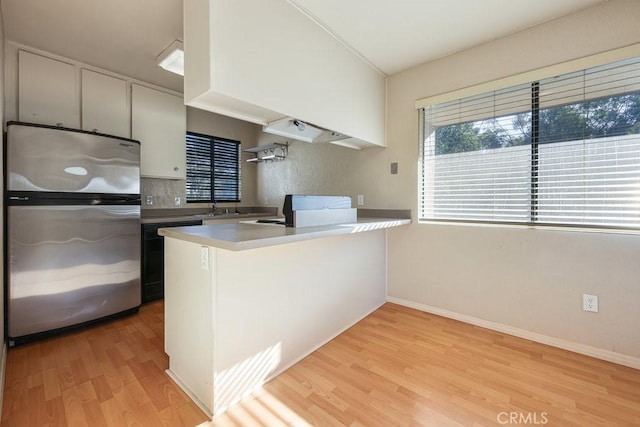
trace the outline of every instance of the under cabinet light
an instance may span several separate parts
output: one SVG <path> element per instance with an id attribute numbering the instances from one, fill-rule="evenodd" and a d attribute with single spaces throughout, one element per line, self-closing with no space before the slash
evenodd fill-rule
<path id="1" fill-rule="evenodd" d="M 158 65 L 165 70 L 184 76 L 184 55 L 183 44 L 179 40 L 175 40 L 157 56 Z"/>

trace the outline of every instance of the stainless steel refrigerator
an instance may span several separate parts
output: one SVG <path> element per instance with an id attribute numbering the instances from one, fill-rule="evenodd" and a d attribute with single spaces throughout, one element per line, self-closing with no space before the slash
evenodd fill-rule
<path id="1" fill-rule="evenodd" d="M 13 345 L 103 318 L 137 311 L 141 301 L 140 274 L 140 176 L 139 162 L 140 146 L 137 141 L 76 130 L 9 121 L 5 141 L 6 165 L 5 169 L 7 282 L 7 323 L 9 344 Z"/>

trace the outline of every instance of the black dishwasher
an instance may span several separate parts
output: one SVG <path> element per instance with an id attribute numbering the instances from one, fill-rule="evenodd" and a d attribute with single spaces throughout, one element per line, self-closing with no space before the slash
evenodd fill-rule
<path id="1" fill-rule="evenodd" d="M 142 224 L 142 266 L 141 270 L 142 274 L 142 303 L 164 298 L 164 238 L 156 233 L 159 228 L 176 227 L 196 225 L 200 225 L 203 223 L 198 220 L 190 221 L 170 222 Z"/>

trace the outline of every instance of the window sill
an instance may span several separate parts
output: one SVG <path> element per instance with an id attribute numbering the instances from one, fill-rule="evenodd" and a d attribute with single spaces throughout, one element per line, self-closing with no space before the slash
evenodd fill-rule
<path id="1" fill-rule="evenodd" d="M 426 225 L 447 226 L 475 227 L 490 228 L 514 229 L 521 230 L 533 230 L 558 232 L 581 233 L 614 234 L 640 235 L 640 229 L 630 229 L 608 228 L 593 226 L 584 227 L 576 226 L 551 225 L 543 224 L 517 223 L 503 223 L 481 222 L 450 221 L 446 220 L 435 220 L 419 219 L 418 224 Z"/>

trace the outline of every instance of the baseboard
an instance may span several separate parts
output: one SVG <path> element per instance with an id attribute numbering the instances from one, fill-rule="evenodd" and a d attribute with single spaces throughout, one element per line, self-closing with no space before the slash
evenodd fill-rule
<path id="1" fill-rule="evenodd" d="M 195 394 L 190 391 L 188 387 L 169 369 L 166 369 L 165 372 L 172 380 L 196 405 L 203 413 L 211 419 L 213 415 L 211 411 L 207 407 Z"/>
<path id="2" fill-rule="evenodd" d="M 3 396 L 5 381 L 6 364 L 7 354 L 7 345 L 6 341 L 3 341 L 2 348 L 0 355 L 0 408 L 4 407 L 3 406 Z"/>
<path id="3" fill-rule="evenodd" d="M 330 342 L 367 317 L 383 306 L 385 302 L 383 302 L 375 306 L 365 314 L 359 318 L 353 320 L 345 326 L 312 348 L 289 363 L 280 367 L 270 374 L 270 376 L 265 380 L 265 384 L 273 379 L 319 349 Z"/>
<path id="4" fill-rule="evenodd" d="M 332 335 L 316 345 L 312 348 L 289 363 L 279 367 L 267 377 L 261 385 L 249 391 L 237 401 L 242 401 L 253 394 L 257 390 L 273 379 L 323 346 L 380 308 L 386 301 L 383 300 L 381 303 L 377 304 L 360 317 L 354 319 Z M 205 414 L 213 420 L 217 417 L 223 414 L 229 409 L 237 404 L 236 402 L 227 407 L 220 408 L 213 414 L 185 385 L 169 368 L 165 372 L 191 399 Z M 196 427 L 203 427 L 212 425 L 211 422 L 204 422 Z"/>
<path id="5" fill-rule="evenodd" d="M 396 304 L 467 323 L 477 326 L 522 338 L 581 354 L 622 365 L 636 369 L 640 369 L 640 358 L 630 356 L 570 341 L 529 331 L 503 324 L 489 321 L 443 309 L 399 298 L 387 296 L 387 301 Z"/>
<path id="6" fill-rule="evenodd" d="M 280 366 L 275 370 L 257 387 L 250 390 L 232 404 L 226 407 L 219 408 L 214 414 L 213 419 L 221 415 L 241 401 L 251 396 L 253 393 L 261 388 L 270 381 L 299 362 L 346 331 L 371 314 L 384 305 L 385 301 L 383 300 L 382 302 L 376 305 L 363 315 L 351 320 L 347 325 L 343 327 L 303 354 L 297 357 L 285 365 Z"/>

